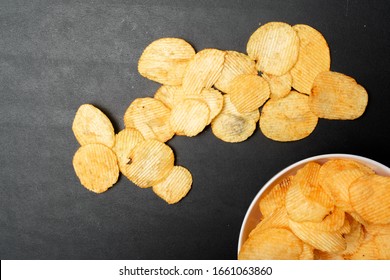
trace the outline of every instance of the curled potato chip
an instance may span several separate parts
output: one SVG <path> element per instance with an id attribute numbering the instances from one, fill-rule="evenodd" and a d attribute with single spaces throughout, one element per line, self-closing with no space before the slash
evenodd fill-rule
<path id="1" fill-rule="evenodd" d="M 270 215 L 262 218 L 262 219 L 257 225 L 250 233 L 249 236 L 250 236 L 257 233 L 257 232 L 262 231 L 269 228 L 282 228 L 289 229 L 289 225 L 287 213 L 286 209 L 284 207 L 280 207 L 280 208 L 275 209 Z"/>
<path id="2" fill-rule="evenodd" d="M 298 259 L 302 252 L 303 246 L 303 242 L 296 237 L 290 230 L 279 228 L 269 228 L 263 231 L 260 231 L 256 234 L 254 234 L 247 239 L 239 252 L 238 259 L 243 260 L 253 260 L 258 259 L 273 260 L 271 259 L 280 260 L 287 260 Z"/>
<path id="3" fill-rule="evenodd" d="M 300 40 L 298 60 L 290 71 L 292 78 L 292 84 L 293 88 L 302 93 L 310 94 L 314 79 L 321 72 L 330 70 L 330 51 L 327 42 L 320 32 L 310 26 L 302 24 L 293 25 L 293 28 L 296 32 Z"/>
<path id="4" fill-rule="evenodd" d="M 137 130 L 133 128 L 125 128 L 116 135 L 115 144 L 114 148 L 113 146 L 113 151 L 115 152 L 117 156 L 120 169 L 121 169 L 121 167 L 129 163 L 130 158 L 130 154 L 131 150 L 140 142 L 145 140 L 144 139 L 141 133 Z"/>
<path id="5" fill-rule="evenodd" d="M 352 78 L 340 73 L 329 71 L 319 73 L 314 80 L 312 90 L 309 99 L 309 103 L 311 111 L 320 118 L 346 120 L 352 120 L 361 116 L 364 112 L 368 102 L 368 96 L 366 90 Z"/>
<path id="6" fill-rule="evenodd" d="M 270 90 L 270 98 L 275 99 L 282 98 L 288 95 L 291 91 L 292 79 L 290 72 L 287 72 L 287 73 L 281 76 L 277 76 L 264 73 L 263 72 L 262 76 L 268 83 Z"/>
<path id="7" fill-rule="evenodd" d="M 273 140 L 285 142 L 288 141 L 294 141 L 302 139 L 310 135 L 314 130 L 318 121 L 318 117 L 311 112 L 308 101 L 308 96 L 299 93 L 295 91 L 291 91 L 286 97 L 278 99 L 271 99 L 263 106 L 260 119 L 260 128 L 265 136 Z"/>
<path id="8" fill-rule="evenodd" d="M 288 176 L 276 185 L 271 188 L 263 194 L 259 202 L 259 207 L 261 214 L 265 217 L 269 216 L 275 210 L 280 207 L 285 208 L 285 203 L 287 191 L 291 183 L 293 176 Z"/>
<path id="9" fill-rule="evenodd" d="M 103 144 L 110 148 L 114 145 L 115 140 L 115 136 L 114 129 L 111 122 L 105 114 L 97 108 L 90 104 L 84 104 L 79 107 L 76 113 L 72 126 L 73 132 L 77 140 L 81 146 L 89 144 L 97 144 L 95 143 Z"/>
<path id="10" fill-rule="evenodd" d="M 198 99 L 186 99 L 176 104 L 172 111 L 170 118 L 170 123 L 173 130 L 177 135 L 184 135 L 190 137 L 195 136 L 204 130 L 207 125 L 209 120 L 210 112 L 209 108 L 206 102 Z"/>
<path id="11" fill-rule="evenodd" d="M 280 76 L 288 72 L 294 65 L 298 59 L 299 47 L 299 39 L 296 33 L 289 24 L 281 22 L 270 22 L 259 27 L 251 36 L 247 45 L 248 56 L 257 61 L 256 65 L 258 70 L 264 73 Z"/>
<path id="12" fill-rule="evenodd" d="M 257 75 L 246 74 L 242 74 L 234 78 L 229 84 L 227 92 L 230 96 L 231 101 L 239 112 L 244 113 L 251 112 L 258 109 L 262 106 L 269 97 L 270 93 L 269 87 L 267 82 L 261 77 Z"/>
<path id="13" fill-rule="evenodd" d="M 196 54 L 191 60 L 185 72 L 183 79 L 183 90 L 185 94 L 199 94 L 203 88 L 211 88 L 218 79 L 221 74 L 225 57 L 225 52 L 220 50 L 214 49 L 204 49 Z"/>
<path id="14" fill-rule="evenodd" d="M 119 171 L 117 159 L 115 153 L 108 147 L 102 144 L 89 144 L 82 146 L 78 149 L 73 158 L 73 165 L 75 172 L 83 186 L 89 190 L 96 193 L 100 193 L 104 192 L 114 185 L 117 181 L 119 176 Z"/>
<path id="15" fill-rule="evenodd" d="M 390 223 L 390 177 L 386 177 L 374 174 L 360 177 L 354 181 L 352 183 L 349 188 L 349 195 L 352 206 L 363 219 L 371 223 L 384 224 Z"/>
<path id="16" fill-rule="evenodd" d="M 181 85 L 185 70 L 189 62 L 195 54 L 195 51 L 191 45 L 183 39 L 175 38 L 162 38 L 152 42 L 146 47 L 141 56 L 138 63 L 138 70 L 141 75 L 151 80 L 167 85 Z"/>
<path id="17" fill-rule="evenodd" d="M 131 181 L 138 186 L 142 188 L 150 187 L 167 177 L 174 165 L 174 155 L 172 149 L 165 144 L 157 140 L 152 139 L 139 142 L 131 151 L 129 156 L 131 161 L 121 168 L 121 172 Z"/>
<path id="18" fill-rule="evenodd" d="M 230 82 L 236 77 L 242 74 L 248 74 L 257 75 L 257 72 L 255 62 L 249 58 L 246 54 L 234 51 L 226 51 L 226 53 L 222 71 L 220 76 L 218 80 L 216 81 L 214 86 L 221 91 L 227 93 L 228 91 Z"/>
<path id="19" fill-rule="evenodd" d="M 322 221 L 318 222 L 302 222 L 302 224 L 309 228 L 311 228 L 314 230 L 326 231 L 331 232 L 338 230 L 344 225 L 345 213 L 344 211 L 337 207 L 335 207 L 333 211 L 326 216 L 325 217 Z"/>
<path id="20" fill-rule="evenodd" d="M 158 140 L 162 142 L 166 142 L 173 137 L 174 133 L 170 125 L 169 120 L 171 114 L 171 110 L 166 107 L 162 102 L 156 99 L 148 97 L 143 98 L 138 98 L 133 101 L 128 108 L 125 113 L 124 117 L 124 121 L 126 128 L 134 128 L 141 132 L 141 133 L 145 139 L 154 139 Z"/>
<path id="21" fill-rule="evenodd" d="M 175 104 L 175 96 L 182 93 L 182 87 L 180 86 L 174 86 L 162 85 L 156 92 L 154 96 L 154 98 L 162 102 L 165 106 L 171 110 L 172 110 Z"/>
<path id="22" fill-rule="evenodd" d="M 186 196 L 189 191 L 190 191 L 192 183 L 192 176 L 190 172 L 186 168 L 179 166 L 174 166 L 171 170 L 167 177 L 153 186 L 153 190 L 158 196 L 164 200 L 169 204 L 173 204 L 176 203 Z"/>

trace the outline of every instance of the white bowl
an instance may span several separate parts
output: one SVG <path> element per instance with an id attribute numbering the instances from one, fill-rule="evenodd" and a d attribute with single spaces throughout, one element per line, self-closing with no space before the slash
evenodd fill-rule
<path id="1" fill-rule="evenodd" d="M 261 216 L 259 205 L 259 201 L 262 195 L 268 188 L 273 186 L 277 184 L 282 179 L 289 175 L 292 175 L 296 173 L 298 169 L 302 168 L 306 163 L 314 161 L 321 164 L 331 159 L 347 159 L 354 160 L 363 164 L 371 168 L 379 175 L 390 176 L 390 168 L 382 164 L 370 159 L 363 157 L 354 155 L 346 154 L 325 154 L 304 159 L 293 164 L 287 167 L 278 173 L 274 176 L 262 187 L 253 200 L 248 209 L 244 218 L 241 228 L 238 243 L 238 249 L 237 253 L 239 252 L 243 244 L 246 240 L 251 230 L 259 223 Z"/>

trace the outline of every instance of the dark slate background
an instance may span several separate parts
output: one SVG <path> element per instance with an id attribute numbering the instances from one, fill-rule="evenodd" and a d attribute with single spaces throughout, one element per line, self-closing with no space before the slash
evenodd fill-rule
<path id="1" fill-rule="evenodd" d="M 306 157 L 327 153 L 350 153 L 365 156 L 389 166 L 390 120 L 389 114 L 390 94 L 390 1 L 309 1 L 202 1 L 32 1 L 0 0 L 0 255 L 1 259 L 234 259 L 241 222 L 251 201 L 262 185 L 281 169 Z M 110 117 L 117 131 L 123 128 L 123 115 L 130 102 L 138 97 L 152 96 L 159 85 L 143 78 L 137 73 L 137 62 L 143 49 L 152 41 L 161 37 L 179 37 L 188 40 L 198 51 L 204 48 L 230 49 L 245 52 L 247 40 L 259 25 L 271 21 L 284 21 L 293 24 L 302 23 L 309 24 L 323 33 L 331 48 L 332 69 L 352 76 L 369 91 L 369 104 L 364 115 L 356 121 L 334 121 L 320 120 L 314 133 L 304 140 L 291 143 L 274 142 L 264 137 L 259 130 L 247 141 L 237 144 L 224 143 L 213 136 L 210 127 L 195 138 L 176 137 L 167 143 L 175 150 L 177 164 L 185 166 L 193 173 L 194 182 L 190 194 L 178 204 L 169 206 L 149 189 L 139 189 L 122 176 L 113 189 L 101 195 L 92 194 L 81 186 L 73 170 L 72 157 L 79 146 L 70 129 L 76 109 L 83 103 L 91 103 L 100 108 Z"/>

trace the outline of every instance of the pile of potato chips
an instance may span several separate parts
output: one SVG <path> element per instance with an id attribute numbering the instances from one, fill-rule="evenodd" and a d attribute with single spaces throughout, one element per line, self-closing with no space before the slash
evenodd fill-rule
<path id="1" fill-rule="evenodd" d="M 250 233 L 239 253 L 238 259 L 293 259 L 307 260 L 318 259 L 322 260 L 355 259 L 390 259 L 390 177 L 386 177 L 375 174 L 373 170 L 358 162 L 346 159 L 332 159 L 322 164 L 311 162 L 306 164 L 293 175 L 282 178 L 277 184 L 267 189 L 260 199 L 259 204 L 261 219 L 257 225 Z"/>

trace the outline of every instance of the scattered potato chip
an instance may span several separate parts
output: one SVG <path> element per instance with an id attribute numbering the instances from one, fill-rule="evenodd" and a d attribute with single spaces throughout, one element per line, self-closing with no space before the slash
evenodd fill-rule
<path id="1" fill-rule="evenodd" d="M 298 59 L 299 47 L 299 39 L 296 33 L 289 24 L 281 22 L 270 22 L 259 27 L 251 36 L 247 45 L 247 51 L 250 58 L 257 61 L 256 65 L 258 70 L 264 73 L 280 76 L 288 72 L 294 65 Z"/>
<path id="2" fill-rule="evenodd" d="M 115 153 L 108 147 L 102 144 L 89 144 L 82 146 L 78 149 L 73 158 L 73 165 L 75 172 L 83 186 L 89 190 L 96 193 L 100 193 L 104 192 L 114 185 L 117 181 L 119 176 L 119 171 L 117 159 Z"/>
<path id="3" fill-rule="evenodd" d="M 216 81 L 214 86 L 222 92 L 227 93 L 228 91 L 230 82 L 236 77 L 242 74 L 248 74 L 257 75 L 258 73 L 256 69 L 256 66 L 254 61 L 250 59 L 247 55 L 239 52 L 233 51 L 226 51 L 225 59 L 222 71 L 220 76 L 218 80 Z"/>
<path id="4" fill-rule="evenodd" d="M 291 91 L 286 97 L 278 99 L 271 99 L 263 106 L 260 118 L 260 128 L 264 135 L 270 139 L 283 142 L 299 140 L 305 138 L 313 132 L 318 122 L 318 117 L 311 112 L 308 103 L 308 96 L 299 93 L 295 91 Z"/>
<path id="5" fill-rule="evenodd" d="M 180 86 L 174 86 L 162 85 L 156 92 L 154 96 L 154 98 L 162 102 L 165 106 L 171 110 L 172 110 L 175 104 L 175 96 L 179 94 L 182 94 L 182 87 Z"/>
<path id="6" fill-rule="evenodd" d="M 138 98 L 133 101 L 128 108 L 125 113 L 124 117 L 124 121 L 126 128 L 134 128 L 141 132 L 141 133 L 145 139 L 154 139 L 158 140 L 162 142 L 166 142 L 174 136 L 174 131 L 170 125 L 169 120 L 171 112 L 162 102 L 156 99 L 148 97 L 143 98 Z"/>
<path id="7" fill-rule="evenodd" d="M 84 104 L 79 107 L 76 113 L 73 123 L 72 128 L 74 134 L 77 140 L 81 146 L 89 144 L 103 144 L 110 148 L 113 147 L 115 140 L 115 136 L 114 129 L 111 122 L 105 114 L 97 108 L 90 104 Z"/>
<path id="8" fill-rule="evenodd" d="M 122 173 L 131 181 L 138 186 L 142 188 L 150 187 L 165 179 L 171 171 L 174 165 L 174 155 L 172 149 L 162 142 L 153 139 L 139 142 L 131 151 L 129 156 L 130 158 L 130 162 L 121 168 Z"/>
<path id="9" fill-rule="evenodd" d="M 364 112 L 368 102 L 368 96 L 366 90 L 352 78 L 340 73 L 329 71 L 325 71 L 317 75 L 314 81 L 311 93 L 309 97 L 309 103 L 311 111 L 320 118 L 346 120 L 352 120 L 361 116 Z"/>
<path id="10" fill-rule="evenodd" d="M 169 204 L 173 204 L 176 203 L 186 196 L 189 191 L 190 191 L 192 183 L 192 176 L 190 172 L 186 168 L 179 166 L 174 166 L 171 170 L 167 177 L 153 186 L 153 190 L 158 196 L 164 200 Z"/>
<path id="11" fill-rule="evenodd" d="M 263 217 L 266 217 L 270 215 L 277 209 L 281 207 L 281 208 L 285 208 L 285 203 L 287 191 L 291 183 L 293 176 L 289 176 L 285 178 L 281 181 L 281 182 L 271 188 L 270 188 L 264 193 L 263 194 L 259 202 L 259 207 L 261 214 L 262 212 Z"/>
<path id="12" fill-rule="evenodd" d="M 129 163 L 130 159 L 130 155 L 131 151 L 139 142 L 144 141 L 144 139 L 141 133 L 137 130 L 133 128 L 128 128 L 121 130 L 116 136 L 115 143 L 115 147 L 114 145 L 113 150 L 115 152 L 117 156 L 120 169 L 121 169 L 121 167 Z"/>
<path id="13" fill-rule="evenodd" d="M 296 32 L 299 38 L 299 43 L 300 41 L 298 60 L 290 71 L 292 78 L 292 84 L 293 88 L 302 93 L 310 94 L 313 83 L 314 80 L 319 73 L 330 70 L 330 51 L 327 42 L 320 32 L 310 26 L 302 24 L 293 25 L 293 28 Z"/>
<path id="14" fill-rule="evenodd" d="M 211 88 L 218 79 L 220 77 L 224 62 L 225 58 L 225 52 L 220 50 L 214 49 L 204 49 L 196 54 L 191 60 L 187 68 L 183 78 L 183 90 L 185 94 L 199 94 L 203 88 Z"/>
<path id="15" fill-rule="evenodd" d="M 277 76 L 264 73 L 263 72 L 262 76 L 268 83 L 270 90 L 270 98 L 275 99 L 282 98 L 288 95 L 291 91 L 292 79 L 290 72 L 287 72 L 287 73 L 281 76 Z"/>
<path id="16" fill-rule="evenodd" d="M 151 44 L 146 47 L 141 56 L 138 63 L 138 70 L 141 75 L 151 80 L 167 85 L 181 85 L 184 74 L 188 64 L 195 54 L 195 51 L 191 45 L 183 39 L 175 38 L 162 38 L 152 42 Z"/>

